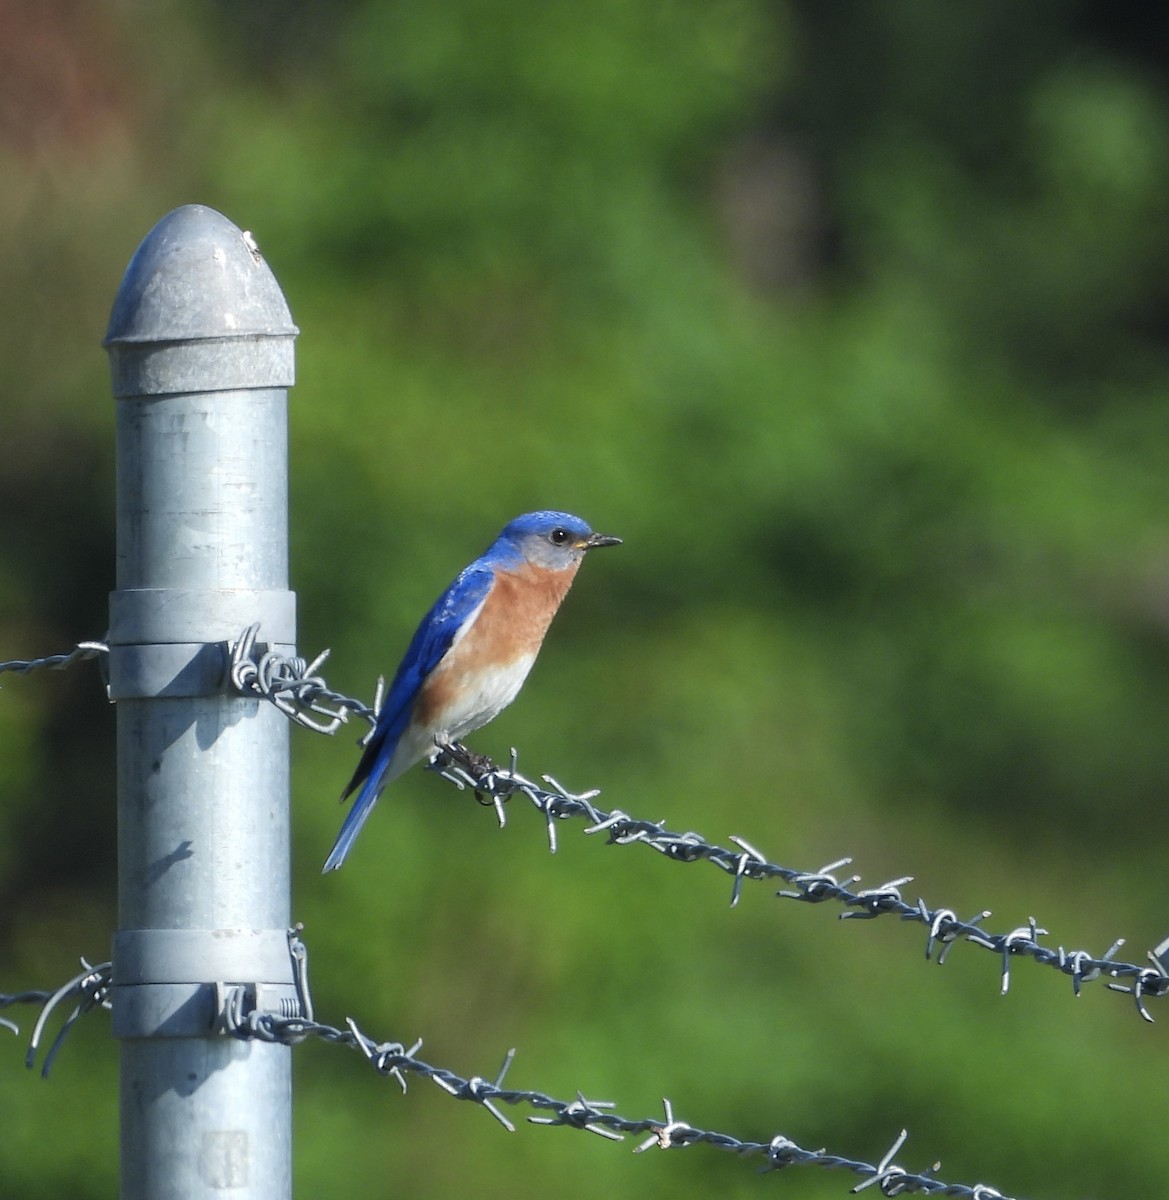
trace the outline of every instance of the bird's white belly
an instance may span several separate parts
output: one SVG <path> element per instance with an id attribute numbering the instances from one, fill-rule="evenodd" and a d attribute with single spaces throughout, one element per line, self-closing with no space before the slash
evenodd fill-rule
<path id="1" fill-rule="evenodd" d="M 537 656 L 533 653 L 522 656 L 507 666 L 490 666 L 470 672 L 456 691 L 456 696 L 441 712 L 441 727 L 435 730 L 451 740 L 459 740 L 490 721 L 515 699 Z"/>

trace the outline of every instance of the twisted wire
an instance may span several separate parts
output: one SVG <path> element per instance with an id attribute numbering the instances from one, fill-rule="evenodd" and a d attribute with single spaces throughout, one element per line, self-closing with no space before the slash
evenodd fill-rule
<path id="1" fill-rule="evenodd" d="M 230 1036 L 293 1045 L 311 1037 L 358 1050 L 378 1074 L 395 1080 L 405 1095 L 410 1074 L 431 1081 L 455 1099 L 472 1102 L 486 1110 L 509 1133 L 517 1128 L 498 1106 L 527 1106 L 547 1115 L 527 1116 L 528 1123 L 546 1127 L 566 1126 L 619 1142 L 627 1135 L 649 1134 L 633 1148 L 635 1153 L 703 1144 L 744 1157 L 764 1156 L 763 1173 L 795 1164 L 847 1170 L 864 1178 L 853 1193 L 875 1186 L 886 1196 L 913 1194 L 964 1197 L 974 1200 L 1012 1200 L 1005 1194 L 984 1184 L 947 1184 L 937 1178 L 938 1162 L 920 1172 L 910 1172 L 893 1161 L 908 1137 L 904 1129 L 876 1165 L 819 1149 L 809 1150 L 780 1134 L 765 1142 L 741 1139 L 731 1134 L 698 1128 L 676 1118 L 669 1098 L 663 1099 L 663 1118 L 627 1118 L 615 1112 L 615 1101 L 590 1100 L 579 1090 L 572 1101 L 563 1101 L 536 1090 L 505 1087 L 505 1079 L 515 1057 L 515 1048 L 508 1051 L 494 1078 L 466 1077 L 448 1068 L 435 1066 L 418 1057 L 423 1043 L 379 1042 L 364 1033 L 350 1017 L 344 1030 L 313 1019 L 308 978 L 308 954 L 298 927 L 289 931 L 289 944 L 297 990 L 305 1013 L 297 1018 L 260 1010 L 245 1012 L 231 1005 L 218 1015 L 217 1029 Z"/>
<path id="2" fill-rule="evenodd" d="M 908 1137 L 904 1129 L 876 1165 L 821 1149 L 806 1149 L 781 1133 L 765 1141 L 742 1139 L 729 1133 L 699 1128 L 675 1117 L 671 1100 L 664 1098 L 662 1117 L 630 1118 L 617 1114 L 615 1102 L 589 1099 L 580 1091 L 568 1102 L 537 1090 L 506 1087 L 504 1081 L 516 1055 L 509 1049 L 494 1079 L 464 1075 L 418 1058 L 423 1042 L 419 1039 L 408 1047 L 402 1042 L 373 1040 L 350 1018 L 343 1029 L 315 1020 L 308 981 L 308 953 L 297 927 L 289 931 L 289 951 L 302 1014 L 294 1017 L 245 1005 L 246 987 L 225 989 L 208 1033 L 292 1046 L 310 1037 L 358 1050 L 380 1076 L 394 1079 L 407 1094 L 409 1075 L 429 1080 L 455 1099 L 477 1103 L 510 1133 L 517 1128 L 499 1106 L 528 1106 L 543 1115 L 527 1115 L 530 1125 L 580 1129 L 612 1141 L 623 1141 L 627 1135 L 647 1135 L 634 1148 L 634 1153 L 702 1144 L 745 1158 L 762 1156 L 761 1174 L 796 1165 L 846 1170 L 863 1178 L 851 1191 L 859 1192 L 875 1186 L 885 1197 L 912 1194 L 961 1197 L 971 1200 L 1013 1200 L 1004 1193 L 985 1184 L 948 1184 L 937 1178 L 938 1162 L 916 1173 L 893 1162 Z M 59 1048 L 80 1017 L 98 1007 L 111 1008 L 111 963 L 94 967 L 82 960 L 83 971 L 53 992 L 40 990 L 0 995 L 0 1010 L 16 1004 L 41 1004 L 25 1063 L 31 1068 L 51 1013 L 69 998 L 78 999 L 46 1054 L 41 1073 L 46 1077 Z M 12 1021 L 0 1019 L 7 1028 L 20 1032 Z"/>
<path id="3" fill-rule="evenodd" d="M 1013 960 L 1024 958 L 1059 971 L 1070 979 L 1075 997 L 1085 984 L 1105 977 L 1109 989 L 1130 995 L 1141 1018 L 1153 1022 L 1146 1002 L 1169 993 L 1169 974 L 1161 956 L 1169 957 L 1169 940 L 1148 955 L 1147 967 L 1115 958 L 1126 941 L 1119 937 L 1103 954 L 1041 943 L 1048 933 L 1034 918 L 1001 934 L 983 930 L 989 909 L 962 920 L 950 907 L 930 907 L 923 899 L 905 900 L 901 890 L 913 880 L 907 875 L 871 887 L 853 890 L 862 878 L 856 874 L 839 879 L 835 873 L 852 864 L 852 858 L 845 857 L 812 871 L 790 868 L 770 861 L 742 837 L 730 836 L 735 849 L 717 846 L 695 832 L 673 833 L 661 823 L 634 817 L 618 809 L 607 811 L 594 804 L 599 788 L 572 794 L 549 775 L 540 776 L 544 786 L 518 773 L 516 751 L 505 768 L 459 744 L 437 747 L 429 766 L 460 789 L 469 789 L 495 809 L 501 827 L 506 823 L 504 804 L 517 795 L 526 798 L 545 819 L 550 852 L 556 852 L 556 823 L 573 818 L 586 819 L 585 834 L 604 833 L 610 845 L 644 844 L 676 862 L 708 862 L 733 877 L 731 907 L 738 904 L 744 880 L 781 880 L 790 886 L 775 893 L 776 897 L 813 903 L 834 902 L 846 908 L 840 919 L 871 919 L 888 915 L 926 927 L 925 958 L 942 964 L 958 940 L 990 951 L 1000 959 L 1000 994 L 1009 990 Z M 250 661 L 256 630 L 253 625 L 231 646 L 232 678 L 244 693 L 266 698 L 294 720 L 320 732 L 334 733 L 351 712 L 375 723 L 384 681 L 380 680 L 372 707 L 330 690 L 316 672 L 328 656 L 327 649 L 309 664 L 269 652 L 257 666 Z M 328 707 L 329 721 L 314 720 L 323 700 Z"/>
<path id="4" fill-rule="evenodd" d="M 1101 978 L 1125 981 L 1108 983 L 1110 989 L 1132 995 L 1141 1018 L 1153 1022 L 1145 1001 L 1169 993 L 1169 976 L 1161 957 L 1165 944 L 1148 954 L 1149 967 L 1115 959 L 1125 940 L 1117 939 L 1103 954 L 1043 944 L 1039 939 L 1049 934 L 1033 919 L 1004 933 L 989 933 L 980 926 L 992 914 L 986 909 L 964 921 L 950 908 L 932 908 L 921 898 L 908 902 L 901 891 L 913 878 L 906 875 L 869 888 L 853 890 L 861 876 L 837 877 L 836 873 L 853 862 L 845 857 L 811 872 L 774 864 L 743 838 L 731 836 L 736 849 L 717 846 L 695 832 L 673 833 L 657 822 L 637 818 L 618 810 L 606 811 L 593 803 L 599 789 L 573 794 L 551 776 L 541 776 L 545 788 L 517 772 L 514 750 L 508 768 L 458 746 L 440 747 L 429 766 L 457 787 L 473 791 L 492 805 L 502 826 L 505 822 L 504 804 L 517 795 L 527 799 L 545 819 L 551 852 L 556 852 L 556 822 L 573 818 L 586 819 L 585 834 L 605 834 L 608 845 L 645 845 L 677 863 L 708 862 L 733 877 L 730 905 L 737 906 L 744 880 L 781 880 L 791 886 L 775 892 L 777 898 L 814 903 L 835 902 L 847 909 L 839 919 L 871 919 L 888 915 L 926 927 L 925 958 L 943 964 L 955 942 L 962 941 L 996 953 L 1000 963 L 1000 995 L 1009 990 L 1013 960 L 1024 957 L 1069 976 L 1076 997 L 1085 983 Z"/>
<path id="5" fill-rule="evenodd" d="M 504 1129 L 514 1133 L 516 1126 L 499 1106 L 527 1106 L 545 1115 L 527 1115 L 530 1125 L 578 1129 L 617 1142 L 629 1135 L 648 1135 L 634 1147 L 634 1153 L 702 1144 L 745 1158 L 763 1157 L 760 1174 L 795 1165 L 847 1170 L 864 1180 L 852 1189 L 854 1193 L 875 1186 L 883 1196 L 917 1194 L 968 1198 L 972 1200 L 1013 1200 L 1005 1193 L 982 1183 L 970 1185 L 944 1182 L 936 1176 L 940 1163 L 913 1172 L 893 1162 L 908 1137 L 904 1129 L 876 1165 L 823 1149 L 807 1149 L 780 1133 L 767 1141 L 741 1139 L 732 1134 L 694 1126 L 676 1117 L 670 1099 L 663 1099 L 662 1117 L 630 1118 L 615 1112 L 615 1102 L 589 1099 L 579 1090 L 570 1102 L 536 1090 L 507 1087 L 504 1082 L 516 1054 L 509 1050 L 494 1078 L 466 1077 L 448 1068 L 432 1065 L 417 1056 L 423 1043 L 378 1042 L 363 1032 L 351 1018 L 344 1030 L 314 1020 L 284 1017 L 269 1013 L 252 1013 L 231 1033 L 235 1036 L 294 1045 L 309 1036 L 358 1050 L 378 1074 L 394 1079 L 406 1094 L 410 1075 L 431 1081 L 455 1099 L 472 1102 L 486 1110 Z"/>
<path id="6" fill-rule="evenodd" d="M 0 662 L 0 673 L 9 672 L 25 675 L 39 669 L 64 670 L 76 663 L 109 654 L 109 648 L 106 643 L 98 641 L 85 641 L 77 644 L 73 651 L 27 660 L 12 660 Z"/>
<path id="7" fill-rule="evenodd" d="M 514 750 L 507 768 L 457 745 L 438 747 L 429 765 L 457 787 L 470 790 L 493 806 L 501 825 L 506 822 L 504 805 L 517 794 L 527 798 L 545 819 L 550 850 L 556 852 L 556 823 L 575 817 L 587 820 L 586 834 L 605 833 L 608 845 L 645 844 L 675 862 L 707 861 L 733 877 L 731 905 L 737 905 L 744 880 L 782 880 L 790 886 L 775 893 L 777 897 L 813 903 L 834 902 L 846 908 L 840 919 L 870 919 L 889 915 L 926 927 L 925 957 L 941 964 L 958 940 L 990 951 L 1000 959 L 1000 993 L 1009 991 L 1013 961 L 1022 957 L 1059 971 L 1070 979 L 1076 997 L 1086 983 L 1105 978 L 1109 989 L 1130 995 L 1141 1018 L 1153 1021 L 1146 1002 L 1169 994 L 1169 939 L 1147 954 L 1148 966 L 1116 959 L 1125 939 L 1119 938 L 1101 954 L 1042 943 L 1048 932 L 1033 917 L 1004 933 L 990 933 L 981 927 L 991 914 L 988 909 L 962 920 L 954 910 L 905 899 L 901 891 L 913 878 L 906 875 L 869 888 L 854 890 L 861 876 L 836 877 L 852 860 L 846 857 L 809 872 L 773 863 L 743 838 L 732 836 L 733 850 L 710 843 L 697 832 L 672 833 L 662 823 L 636 818 L 618 809 L 607 811 L 593 804 L 599 789 L 572 794 L 549 775 L 540 777 L 547 788 L 518 773 Z M 269 650 L 256 659 L 257 623 L 228 645 L 231 683 L 240 693 L 269 701 L 290 719 L 319 733 L 334 734 L 352 715 L 375 724 L 385 682 L 379 679 L 372 706 L 331 689 L 318 672 L 330 653 L 327 649 L 310 661 Z M 0 662 L 0 670 L 25 674 L 38 668 L 63 669 L 79 661 L 109 653 L 105 642 L 80 642 L 72 652 L 37 659 Z"/>

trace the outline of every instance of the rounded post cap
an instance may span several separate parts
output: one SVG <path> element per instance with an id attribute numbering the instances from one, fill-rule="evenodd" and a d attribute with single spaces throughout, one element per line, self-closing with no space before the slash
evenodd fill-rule
<path id="1" fill-rule="evenodd" d="M 279 285 L 252 238 L 217 211 L 203 205 L 185 205 L 164 216 L 146 236 L 129 263 L 114 302 L 104 345 L 109 352 L 115 397 L 290 386 L 294 379 L 293 340 L 298 332 Z"/>

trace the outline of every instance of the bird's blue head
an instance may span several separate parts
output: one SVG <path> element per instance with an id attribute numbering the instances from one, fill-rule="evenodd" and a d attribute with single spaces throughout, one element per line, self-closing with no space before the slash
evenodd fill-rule
<path id="1" fill-rule="evenodd" d="M 599 547 L 620 544 L 621 539 L 611 535 L 595 533 L 581 518 L 565 512 L 545 510 L 523 514 L 506 525 L 487 554 L 502 565 L 517 565 L 524 560 L 545 569 L 560 570 L 576 565 L 588 550 Z"/>

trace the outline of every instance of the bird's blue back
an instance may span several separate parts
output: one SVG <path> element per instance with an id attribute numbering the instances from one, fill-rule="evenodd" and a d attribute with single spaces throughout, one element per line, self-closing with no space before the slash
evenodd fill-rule
<path id="1" fill-rule="evenodd" d="M 419 624 L 392 681 L 379 712 L 377 725 L 351 780 L 342 794 L 342 801 L 350 795 L 366 780 L 376 789 L 381 774 L 393 756 L 398 741 L 410 721 L 412 707 L 422 683 L 446 653 L 467 618 L 485 598 L 494 580 L 494 572 L 485 555 L 462 571 L 436 602 Z M 360 807 L 360 799 L 350 815 Z"/>
<path id="2" fill-rule="evenodd" d="M 410 724 L 412 709 L 422 683 L 446 653 L 467 618 L 485 598 L 494 580 L 494 571 L 483 557 L 466 568 L 445 591 L 420 623 L 397 670 L 382 704 L 374 732 L 363 753 L 352 778 L 341 795 L 342 800 L 361 789 L 347 815 L 323 870 L 333 870 L 344 860 L 372 809 L 402 735 Z"/>

